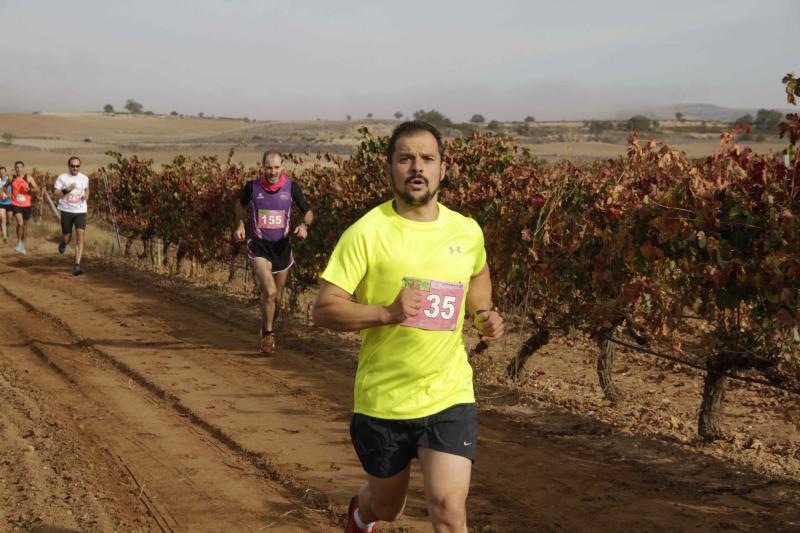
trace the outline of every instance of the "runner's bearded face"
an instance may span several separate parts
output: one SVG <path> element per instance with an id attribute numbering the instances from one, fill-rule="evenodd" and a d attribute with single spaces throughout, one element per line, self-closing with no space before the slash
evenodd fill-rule
<path id="1" fill-rule="evenodd" d="M 430 201 L 437 201 L 437 195 L 445 170 L 445 166 L 440 157 L 436 140 L 432 134 L 426 131 L 419 131 L 404 135 L 397 139 L 393 156 L 389 169 L 393 190 L 397 198 L 410 206 L 417 207 L 427 205 Z"/>
<path id="2" fill-rule="evenodd" d="M 281 157 L 271 156 L 266 158 L 263 168 L 263 172 L 265 177 L 269 183 L 277 183 L 283 170 Z"/>

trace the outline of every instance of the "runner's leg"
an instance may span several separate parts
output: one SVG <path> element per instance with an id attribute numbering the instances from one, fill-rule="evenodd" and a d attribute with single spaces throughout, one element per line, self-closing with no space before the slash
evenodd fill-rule
<path id="1" fill-rule="evenodd" d="M 3 241 L 7 241 L 7 214 L 6 216 L 7 210 L 4 208 L 0 208 L 0 231 L 2 234 Z"/>
<path id="2" fill-rule="evenodd" d="M 16 234 L 18 242 L 24 242 L 25 230 L 25 223 L 22 212 L 14 213 L 14 215 L 16 222 Z"/>
<path id="3" fill-rule="evenodd" d="M 472 462 L 468 458 L 427 448 L 419 447 L 418 454 L 423 473 L 424 490 L 431 520 L 436 533 L 467 533 L 466 510 L 466 501 L 470 485 Z"/>
<path id="4" fill-rule="evenodd" d="M 272 265 L 267 259 L 260 257 L 256 257 L 251 260 L 254 275 L 259 281 L 261 292 L 260 306 L 262 315 L 262 326 L 265 331 L 272 331 L 275 308 L 276 287 L 274 278 L 271 271 Z"/>
<path id="5" fill-rule="evenodd" d="M 58 251 L 62 254 L 64 253 L 69 242 L 71 237 L 73 221 L 72 216 L 70 213 L 61 210 L 60 215 L 60 221 L 62 232 L 62 237 L 60 242 L 58 246 Z"/>
<path id="6" fill-rule="evenodd" d="M 410 463 L 404 470 L 388 478 L 381 478 L 369 475 L 367 483 L 362 486 L 358 492 L 359 502 L 358 512 L 362 522 L 367 523 L 378 521 L 393 521 L 399 518 L 402 514 L 405 506 L 410 475 Z"/>
<path id="7" fill-rule="evenodd" d="M 274 274 L 274 278 L 276 287 L 275 310 L 272 316 L 272 320 L 273 326 L 276 321 L 281 310 L 284 289 L 288 278 L 289 269 Z"/>
<path id="8" fill-rule="evenodd" d="M 76 229 L 76 240 L 77 240 L 75 256 L 75 264 L 80 265 L 84 246 L 85 229 Z M 68 243 L 68 235 L 67 238 Z"/>

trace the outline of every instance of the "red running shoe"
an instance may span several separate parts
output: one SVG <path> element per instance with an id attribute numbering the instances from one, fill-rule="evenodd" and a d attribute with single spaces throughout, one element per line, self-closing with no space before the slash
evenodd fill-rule
<path id="1" fill-rule="evenodd" d="M 261 338 L 260 349 L 262 353 L 269 354 L 273 353 L 275 349 L 275 340 L 273 332 L 265 333 L 262 329 L 261 334 Z"/>
<path id="2" fill-rule="evenodd" d="M 362 529 L 358 527 L 354 517 L 354 513 L 358 508 L 358 495 L 356 495 L 351 498 L 348 510 L 348 515 L 344 533 L 373 533 L 378 530 L 377 526 L 374 526 L 369 530 Z"/>

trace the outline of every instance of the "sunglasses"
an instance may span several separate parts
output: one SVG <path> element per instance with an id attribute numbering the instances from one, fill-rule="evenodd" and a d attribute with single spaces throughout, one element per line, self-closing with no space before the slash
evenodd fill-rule
<path id="1" fill-rule="evenodd" d="M 69 167 L 72 168 L 80 168 L 81 164 L 75 165 L 70 164 Z"/>

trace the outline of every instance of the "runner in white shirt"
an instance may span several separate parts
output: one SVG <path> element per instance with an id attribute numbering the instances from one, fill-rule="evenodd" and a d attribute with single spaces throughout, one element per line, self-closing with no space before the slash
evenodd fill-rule
<path id="1" fill-rule="evenodd" d="M 73 268 L 73 275 L 78 276 L 83 274 L 80 264 L 84 245 L 84 237 L 87 220 L 87 201 L 89 194 L 89 178 L 80 172 L 81 160 L 73 155 L 68 161 L 69 172 L 59 175 L 54 184 L 55 196 L 60 197 L 58 208 L 61 214 L 62 239 L 58 246 L 58 252 L 62 255 L 71 239 L 73 225 L 77 234 L 77 242 L 75 248 L 75 262 Z"/>

